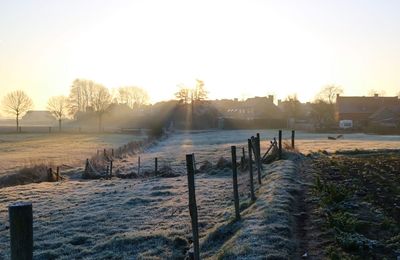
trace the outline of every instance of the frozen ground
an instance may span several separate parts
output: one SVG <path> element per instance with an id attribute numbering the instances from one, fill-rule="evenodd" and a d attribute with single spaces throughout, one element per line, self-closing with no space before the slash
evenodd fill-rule
<path id="1" fill-rule="evenodd" d="M 196 161 L 200 162 L 207 160 L 214 162 L 222 156 L 230 159 L 230 146 L 235 144 L 238 148 L 245 147 L 247 152 L 247 139 L 251 136 L 259 132 L 262 140 L 261 145 L 264 152 L 269 148 L 269 141 L 278 136 L 278 130 L 235 130 L 231 131 L 216 131 L 182 132 L 173 135 L 169 138 L 150 148 L 141 155 L 141 165 L 144 170 L 154 170 L 154 158 L 157 156 L 160 164 L 164 163 L 169 165 L 177 171 L 185 173 L 185 153 L 195 153 Z M 317 134 L 300 132 L 296 132 L 296 146 L 299 151 L 306 154 L 312 151 L 325 150 L 329 151 L 361 149 L 400 149 L 400 136 L 390 136 L 359 134 L 344 134 L 343 139 L 333 140 L 328 140 L 327 136 L 337 136 L 337 134 Z M 125 163 L 119 166 L 124 171 L 137 171 L 137 159 L 132 158 L 129 163 Z M 290 143 L 291 131 L 284 131 L 283 136 L 284 142 Z M 241 155 L 241 151 L 239 149 L 236 154 Z"/>
<path id="2" fill-rule="evenodd" d="M 132 141 L 144 139 L 143 137 L 124 134 L 24 134 L 0 134 L 0 157 L 2 161 L 0 165 L 0 174 L 14 171 L 19 168 L 33 165 L 41 163 L 57 165 L 64 164 L 71 166 L 82 166 L 85 159 L 95 154 L 98 149 L 111 148 L 115 148 Z"/>
<path id="3" fill-rule="evenodd" d="M 194 152 L 198 168 L 206 160 L 215 165 L 220 156 L 230 159 L 230 146 L 247 147 L 246 139 L 258 131 L 208 131 L 188 133 L 177 133 L 149 148 L 141 154 L 142 170 L 152 170 L 154 166 L 154 157 L 159 157 L 160 165 L 167 164 L 183 176 L 172 178 L 122 179 L 82 181 L 73 180 L 57 183 L 47 183 L 31 184 L 0 189 L 0 259 L 9 257 L 9 238 L 7 205 L 17 201 L 32 201 L 34 210 L 35 259 L 73 259 L 77 258 L 98 259 L 162 259 L 183 257 L 190 241 L 191 236 L 187 197 L 187 182 L 185 174 L 185 154 Z M 290 161 L 281 161 L 266 167 L 264 173 L 264 185 L 258 192 L 259 200 L 244 211 L 243 221 L 233 226 L 229 223 L 233 215 L 231 170 L 227 168 L 218 170 L 214 169 L 205 173 L 196 175 L 196 188 L 199 213 L 201 243 L 203 257 L 212 257 L 216 254 L 225 257 L 235 256 L 252 258 L 264 250 L 271 250 L 272 256 L 277 256 L 279 245 L 286 245 L 283 257 L 290 255 L 295 245 L 286 242 L 291 236 L 290 222 L 287 215 L 296 187 L 294 171 L 295 167 Z M 348 149 L 399 148 L 400 136 L 376 136 L 357 134 L 345 135 L 343 140 L 330 141 L 326 139 L 329 134 L 316 135 L 297 132 L 297 142 L 299 150 L 305 152 L 323 149 L 331 150 Z M 124 172 L 135 171 L 137 167 L 137 154 L 115 162 L 115 169 Z M 248 206 L 248 176 L 245 172 L 239 174 L 240 194 L 243 209 Z M 267 141 L 278 135 L 276 131 L 259 131 L 263 141 L 262 145 L 264 152 L 267 146 Z M 256 249 L 245 246 L 240 248 L 236 245 L 246 242 L 251 246 L 252 242 L 258 242 Z M 268 239 L 274 245 L 262 247 L 259 243 L 263 239 Z M 289 132 L 284 132 L 284 137 L 290 138 Z M 284 169 L 289 169 L 289 173 L 281 174 Z M 275 236 L 264 235 L 277 232 Z M 240 149 L 236 154 L 241 155 Z"/>

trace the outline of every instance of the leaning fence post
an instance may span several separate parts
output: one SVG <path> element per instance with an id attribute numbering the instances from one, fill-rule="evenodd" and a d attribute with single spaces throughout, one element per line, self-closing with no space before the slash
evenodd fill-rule
<path id="1" fill-rule="evenodd" d="M 189 210 L 191 218 L 193 237 L 194 254 L 194 258 L 195 260 L 199 260 L 200 258 L 199 245 L 198 222 L 197 209 L 195 193 L 194 170 L 194 155 L 192 154 L 187 154 L 186 157 L 187 173 L 188 179 L 189 201 Z"/>
<path id="2" fill-rule="evenodd" d="M 9 205 L 8 211 L 9 210 L 10 235 L 11 257 L 12 260 L 27 259 L 33 259 L 33 223 L 32 204 L 29 202 L 19 202 Z"/>
<path id="3" fill-rule="evenodd" d="M 233 182 L 233 192 L 234 198 L 235 214 L 236 220 L 240 220 L 239 203 L 238 184 L 237 177 L 237 173 L 236 154 L 236 146 L 231 146 L 232 164 Z"/>
<path id="4" fill-rule="evenodd" d="M 295 147 L 295 130 L 292 130 L 291 139 L 291 146 L 293 150 Z"/>
<path id="5" fill-rule="evenodd" d="M 159 158 L 155 157 L 155 174 L 159 173 L 158 172 L 158 159 Z"/>
<path id="6" fill-rule="evenodd" d="M 252 146 L 251 139 L 248 139 L 248 144 L 249 162 L 249 170 L 250 184 L 250 188 L 251 200 L 255 201 L 253 200 L 257 199 L 255 197 L 254 191 L 253 176 L 252 159 Z"/>
<path id="7" fill-rule="evenodd" d="M 282 159 L 282 130 L 279 130 L 279 134 L 278 145 L 278 150 L 279 160 Z"/>

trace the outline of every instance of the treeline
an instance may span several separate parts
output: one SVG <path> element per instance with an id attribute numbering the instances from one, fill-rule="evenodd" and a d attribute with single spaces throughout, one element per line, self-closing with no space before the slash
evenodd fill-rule
<path id="1" fill-rule="evenodd" d="M 114 109 L 118 112 L 111 113 L 110 117 L 115 117 L 110 121 L 117 122 L 119 117 L 126 121 L 132 121 L 133 114 L 139 114 L 148 108 L 150 98 L 146 90 L 136 86 L 125 86 L 110 90 L 103 85 L 92 80 L 84 79 L 77 79 L 72 82 L 68 96 L 56 96 L 50 97 L 47 104 L 47 108 L 58 121 L 60 132 L 62 125 L 62 120 L 66 118 L 71 118 L 80 121 L 84 121 L 85 124 L 94 124 L 93 117 L 97 116 L 98 128 L 100 132 L 103 127 L 103 123 L 104 115 Z M 178 90 L 175 94 L 176 100 L 168 102 L 161 102 L 157 105 L 152 107 L 152 116 L 155 122 L 150 122 L 143 123 L 147 126 L 154 127 L 156 124 L 158 128 L 165 124 L 166 118 L 172 118 L 171 113 L 175 113 L 175 116 L 182 114 L 186 116 L 187 111 L 183 112 L 175 106 L 181 104 L 186 109 L 187 105 L 191 104 L 192 111 L 194 106 L 201 106 L 201 101 L 207 99 L 208 93 L 205 89 L 203 81 L 197 79 L 194 87 L 189 87 L 182 84 L 178 85 Z M 3 111 L 10 115 L 14 116 L 16 120 L 16 127 L 18 132 L 20 118 L 24 113 L 33 108 L 33 100 L 23 91 L 17 90 L 9 93 L 5 96 L 2 102 Z"/>
<path id="2" fill-rule="evenodd" d="M 70 88 L 70 92 L 68 96 L 56 96 L 50 97 L 47 104 L 47 108 L 55 117 L 59 123 L 59 130 L 61 130 L 61 124 L 63 119 L 68 117 L 72 118 L 76 118 L 79 113 L 84 113 L 88 112 L 96 114 L 98 119 L 98 126 L 100 131 L 102 128 L 102 118 L 111 104 L 124 104 L 134 110 L 139 110 L 149 102 L 149 95 L 143 88 L 132 86 L 120 87 L 111 91 L 103 85 L 92 80 L 82 79 L 75 79 Z M 16 127 L 18 132 L 20 116 L 29 110 L 33 108 L 33 100 L 23 91 L 17 90 L 9 93 L 5 96 L 2 102 L 2 107 L 4 112 L 16 118 Z"/>

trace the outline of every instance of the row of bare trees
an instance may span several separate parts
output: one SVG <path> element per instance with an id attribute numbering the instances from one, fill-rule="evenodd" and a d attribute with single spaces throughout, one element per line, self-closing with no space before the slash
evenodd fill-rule
<path id="1" fill-rule="evenodd" d="M 196 78 L 196 83 L 194 87 L 192 88 L 185 86 L 182 84 L 178 85 L 179 90 L 175 94 L 175 96 L 181 103 L 186 104 L 193 103 L 196 101 L 200 101 L 204 100 L 208 98 L 208 92 L 205 88 L 204 83 L 204 81 L 197 79 Z"/>
<path id="2" fill-rule="evenodd" d="M 74 117 L 81 112 L 94 112 L 98 115 L 99 130 L 102 130 L 102 117 L 112 103 L 124 104 L 128 106 L 132 109 L 138 109 L 149 103 L 149 96 L 145 90 L 136 86 L 120 87 L 113 94 L 104 86 L 91 80 L 81 79 L 75 79 L 70 88 L 70 92 L 68 97 L 64 96 L 58 96 L 50 97 L 48 101 L 47 108 L 55 117 L 58 121 L 60 132 L 63 118 Z M 17 132 L 18 132 L 20 116 L 27 111 L 33 108 L 33 100 L 23 91 L 17 90 L 9 93 L 4 97 L 2 104 L 4 112 L 15 117 L 16 121 Z"/>

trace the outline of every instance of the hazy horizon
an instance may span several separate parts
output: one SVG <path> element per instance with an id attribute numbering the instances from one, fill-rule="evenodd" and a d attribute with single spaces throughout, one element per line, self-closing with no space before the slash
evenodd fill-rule
<path id="1" fill-rule="evenodd" d="M 18 89 L 24 90 L 34 100 L 34 109 L 39 110 L 45 109 L 49 97 L 59 95 L 68 95 L 72 81 L 77 78 L 91 79 L 111 89 L 122 86 L 138 86 L 147 90 L 152 103 L 173 98 L 179 83 L 194 87 L 195 79 L 203 79 L 210 99 L 233 98 L 245 98 L 273 94 L 278 100 L 296 92 L 300 101 L 310 101 L 324 85 L 335 84 L 344 88 L 344 95 L 366 95 L 372 89 L 394 97 L 400 90 L 400 29 L 400 20 L 396 18 L 400 10 L 400 1 L 304 1 L 300 3 L 295 1 L 114 1 L 41 1 L 2 1 L 0 8 L 0 101 L 8 92 Z"/>

